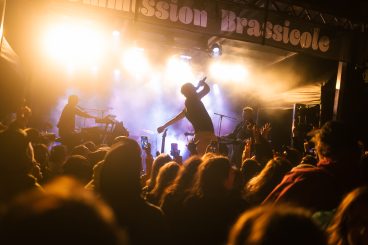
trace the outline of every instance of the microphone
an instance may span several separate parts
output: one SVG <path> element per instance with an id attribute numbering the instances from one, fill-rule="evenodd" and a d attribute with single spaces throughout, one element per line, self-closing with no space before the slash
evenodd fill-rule
<path id="1" fill-rule="evenodd" d="M 206 77 L 205 77 L 199 81 L 197 86 L 194 88 L 197 90 L 202 86 L 204 85 L 202 83 L 208 78 Z"/>

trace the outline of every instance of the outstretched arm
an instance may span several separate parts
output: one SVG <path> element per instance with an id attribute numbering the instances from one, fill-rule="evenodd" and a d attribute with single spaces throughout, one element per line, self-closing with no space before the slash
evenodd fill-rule
<path id="1" fill-rule="evenodd" d="M 202 98 L 210 92 L 210 88 L 208 84 L 205 82 L 206 78 L 206 77 L 204 78 L 203 79 L 199 81 L 197 88 L 202 87 L 203 87 L 201 91 L 196 94 L 198 95 L 200 99 Z"/>
<path id="2" fill-rule="evenodd" d="M 96 117 L 89 114 L 77 108 L 75 108 L 76 112 L 76 116 L 77 115 L 81 117 L 88 118 L 96 118 Z"/>
<path id="3" fill-rule="evenodd" d="M 158 133 L 162 133 L 165 129 L 166 128 L 171 125 L 179 121 L 185 117 L 185 110 L 182 111 L 172 119 L 167 122 L 163 125 L 158 128 L 157 129 Z"/>

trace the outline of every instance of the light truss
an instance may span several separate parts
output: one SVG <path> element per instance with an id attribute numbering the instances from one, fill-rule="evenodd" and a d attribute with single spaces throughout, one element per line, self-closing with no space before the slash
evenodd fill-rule
<path id="1" fill-rule="evenodd" d="M 314 23 L 316 23 L 335 27 L 350 31 L 368 32 L 368 23 L 354 21 L 345 17 L 339 16 L 334 15 L 320 11 L 287 2 L 278 0 L 223 0 L 219 2 L 224 2 L 238 4 L 260 9 L 274 11 L 282 15 L 290 16 Z"/>

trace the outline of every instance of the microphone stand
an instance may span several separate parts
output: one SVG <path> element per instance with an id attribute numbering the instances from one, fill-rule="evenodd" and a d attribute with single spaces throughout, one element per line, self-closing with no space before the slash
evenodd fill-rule
<path id="1" fill-rule="evenodd" d="M 227 118 L 234 120 L 238 120 L 237 119 L 229 116 L 223 115 L 225 114 L 214 113 L 215 115 L 220 116 L 219 122 L 219 126 L 218 137 L 222 136 L 221 135 L 221 131 L 222 121 L 224 117 Z"/>

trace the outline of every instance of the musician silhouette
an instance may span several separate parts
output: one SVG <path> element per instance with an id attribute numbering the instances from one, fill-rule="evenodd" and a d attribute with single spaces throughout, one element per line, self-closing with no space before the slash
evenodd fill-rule
<path id="1" fill-rule="evenodd" d="M 81 117 L 88 118 L 93 118 L 97 119 L 97 117 L 91 115 L 83 111 L 77 106 L 78 102 L 78 96 L 74 95 L 70 95 L 68 98 L 68 103 L 64 108 L 61 115 L 58 123 L 57 126 L 59 130 L 59 137 L 61 138 L 61 142 L 67 146 L 69 150 L 74 146 L 79 144 L 81 139 L 78 136 L 75 131 L 75 117 L 76 115 Z"/>
<path id="2" fill-rule="evenodd" d="M 253 108 L 249 107 L 244 107 L 242 111 L 242 121 L 239 123 L 237 125 L 231 134 L 230 134 L 226 137 L 236 140 L 240 143 L 238 144 L 234 144 L 231 159 L 237 166 L 241 166 L 241 158 L 244 147 L 244 141 L 247 139 L 253 140 L 254 137 L 253 132 L 253 128 L 255 125 Z"/>
<path id="3" fill-rule="evenodd" d="M 194 141 L 199 143 L 197 143 L 197 151 L 199 155 L 203 155 L 205 152 L 208 145 L 211 141 L 216 140 L 214 132 L 214 128 L 210 117 L 201 99 L 210 92 L 210 87 L 205 81 L 206 77 L 198 82 L 197 87 L 190 83 L 184 84 L 181 88 L 181 93 L 186 97 L 185 104 L 185 108 L 177 115 L 173 118 L 157 129 L 158 133 L 163 132 L 165 128 L 177 122 L 185 117 L 190 121 L 194 129 L 195 133 Z M 203 87 L 201 91 L 197 92 L 197 90 L 202 87 Z"/>

